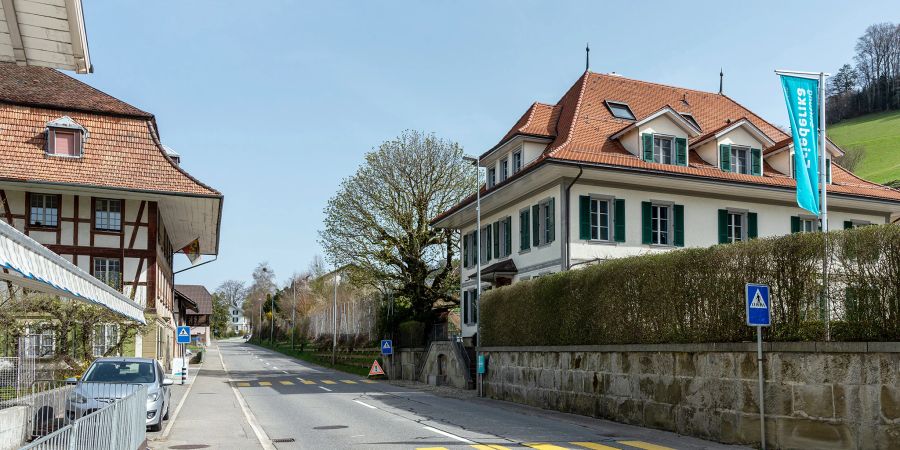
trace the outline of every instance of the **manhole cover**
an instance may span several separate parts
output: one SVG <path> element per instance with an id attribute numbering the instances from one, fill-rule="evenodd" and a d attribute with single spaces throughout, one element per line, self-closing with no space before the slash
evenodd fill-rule
<path id="1" fill-rule="evenodd" d="M 278 438 L 270 440 L 274 443 L 284 443 L 295 442 L 295 439 L 293 438 Z"/>
<path id="2" fill-rule="evenodd" d="M 347 426 L 341 425 L 332 425 L 328 426 L 318 426 L 313 428 L 313 429 L 318 430 L 328 430 L 339 429 L 348 428 Z"/>
<path id="3" fill-rule="evenodd" d="M 169 447 L 171 449 L 185 450 L 209 448 L 210 446 L 209 445 L 199 444 L 185 444 L 181 445 L 177 445 Z"/>

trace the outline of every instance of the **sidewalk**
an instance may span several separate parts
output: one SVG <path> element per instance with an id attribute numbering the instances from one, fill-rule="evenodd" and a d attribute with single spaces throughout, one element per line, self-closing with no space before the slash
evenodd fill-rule
<path id="1" fill-rule="evenodd" d="M 260 445 L 246 420 L 228 381 L 228 377 L 222 365 L 217 344 L 213 344 L 206 349 L 203 363 L 194 381 L 183 406 L 177 417 L 172 417 L 174 423 L 167 437 L 149 441 L 149 449 L 190 448 L 185 446 L 201 445 L 219 449 L 260 449 Z M 173 400 L 173 407 L 178 405 Z"/>

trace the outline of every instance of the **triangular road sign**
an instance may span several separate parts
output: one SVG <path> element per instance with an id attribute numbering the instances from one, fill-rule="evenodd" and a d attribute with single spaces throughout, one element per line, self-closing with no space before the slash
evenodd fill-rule
<path id="1" fill-rule="evenodd" d="M 751 308 L 755 308 L 766 309 L 767 307 L 763 299 L 759 289 L 757 289 L 753 298 L 749 306 Z"/>
<path id="2" fill-rule="evenodd" d="M 382 376 L 386 374 L 384 372 L 377 360 L 374 360 L 369 372 L 368 376 Z"/>

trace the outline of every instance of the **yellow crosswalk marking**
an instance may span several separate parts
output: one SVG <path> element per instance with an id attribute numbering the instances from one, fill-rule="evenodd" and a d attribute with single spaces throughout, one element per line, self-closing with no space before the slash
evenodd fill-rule
<path id="1" fill-rule="evenodd" d="M 250 383 L 248 382 L 239 382 L 237 383 L 238 387 L 250 387 Z"/>
<path id="2" fill-rule="evenodd" d="M 619 443 L 630 446 L 647 450 L 674 450 L 673 448 L 662 446 L 641 441 L 618 441 Z"/>
<path id="3" fill-rule="evenodd" d="M 562 447 L 550 444 L 540 443 L 525 443 L 522 445 L 540 450 L 569 450 L 565 447 Z"/>
<path id="4" fill-rule="evenodd" d="M 354 381 L 350 380 L 339 380 L 342 382 L 346 384 L 358 384 Z"/>
<path id="5" fill-rule="evenodd" d="M 291 381 L 287 380 L 282 380 L 279 382 L 283 385 L 293 385 L 295 384 Z"/>
<path id="6" fill-rule="evenodd" d="M 571 442 L 571 444 L 577 445 L 583 447 L 595 450 L 622 450 L 618 447 L 613 447 L 601 444 L 594 443 L 588 442 Z"/>
<path id="7" fill-rule="evenodd" d="M 259 384 L 261 386 L 271 386 L 272 384 L 271 382 L 265 381 L 260 381 Z"/>
<path id="8" fill-rule="evenodd" d="M 301 378 L 296 378 L 300 381 L 305 385 L 311 385 L 316 384 L 316 382 L 312 380 L 308 380 Z"/>
<path id="9" fill-rule="evenodd" d="M 331 385 L 336 384 L 338 384 L 335 381 L 331 380 L 322 380 L 321 379 L 322 383 Z"/>
<path id="10" fill-rule="evenodd" d="M 478 450 L 509 450 L 508 448 L 503 446 L 497 445 L 490 445 L 480 444 L 470 446 Z"/>

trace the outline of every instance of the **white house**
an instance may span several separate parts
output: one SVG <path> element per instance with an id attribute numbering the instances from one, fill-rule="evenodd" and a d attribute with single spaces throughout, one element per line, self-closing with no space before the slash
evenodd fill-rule
<path id="1" fill-rule="evenodd" d="M 789 135 L 725 95 L 656 84 L 613 75 L 585 72 L 555 105 L 534 103 L 497 144 L 479 157 L 487 173 L 486 186 L 482 186 L 481 249 L 476 251 L 475 194 L 432 220 L 434 227 L 460 229 L 462 237 L 461 299 L 464 337 L 473 337 L 477 321 L 476 258 L 481 254 L 483 290 L 607 259 L 684 247 L 697 247 L 817 229 L 818 219 L 796 206 L 792 158 L 793 146 Z M 838 229 L 867 224 L 885 224 L 900 211 L 900 192 L 859 178 L 830 161 L 843 151 L 828 142 L 828 181 L 829 229 Z"/>
<path id="2" fill-rule="evenodd" d="M 237 308 L 232 306 L 230 309 L 229 326 L 233 333 L 245 333 L 249 332 L 250 328 L 249 323 L 244 316 L 241 308 Z"/>

